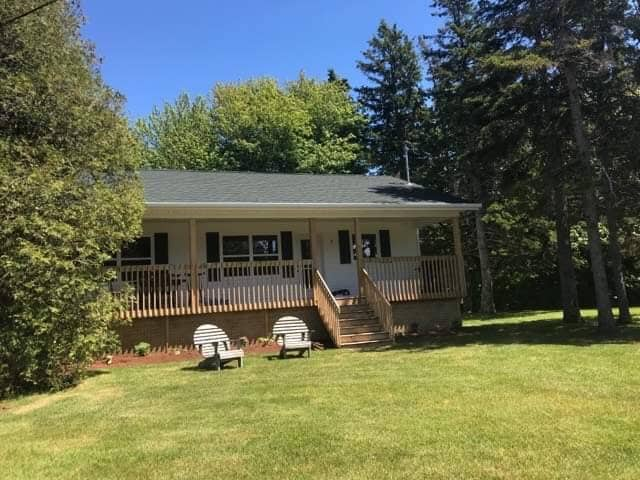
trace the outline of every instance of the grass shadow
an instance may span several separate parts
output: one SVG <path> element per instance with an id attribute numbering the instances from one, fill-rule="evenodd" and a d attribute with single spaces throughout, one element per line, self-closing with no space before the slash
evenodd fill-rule
<path id="1" fill-rule="evenodd" d="M 393 345 L 366 348 L 366 350 L 427 350 L 474 345 L 492 345 L 499 346 L 519 344 L 524 345 L 552 345 L 589 346 L 600 344 L 623 344 L 640 343 L 640 322 L 620 326 L 616 332 L 605 334 L 598 331 L 594 323 L 588 322 L 581 324 L 567 324 L 557 319 L 541 319 L 518 322 L 492 322 L 476 324 L 465 326 L 450 334 L 443 335 L 398 337 Z"/>
<path id="2" fill-rule="evenodd" d="M 104 368 L 92 368 L 87 370 L 84 374 L 84 378 L 91 378 L 103 375 L 111 374 L 111 371 L 107 369 L 109 367 L 107 366 Z"/>
<path id="3" fill-rule="evenodd" d="M 212 368 L 205 368 L 198 365 L 189 366 L 180 368 L 181 371 L 189 372 L 208 373 L 215 372 L 219 371 Z M 234 365 L 226 364 L 221 367 L 221 370 L 235 370 L 241 367 Z"/>

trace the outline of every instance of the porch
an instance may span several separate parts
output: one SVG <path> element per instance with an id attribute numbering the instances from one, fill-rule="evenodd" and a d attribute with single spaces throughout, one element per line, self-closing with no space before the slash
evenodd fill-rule
<path id="1" fill-rule="evenodd" d="M 302 307 L 317 305 L 313 287 L 314 281 L 313 261 L 309 260 L 255 262 L 209 263 L 194 265 L 153 265 L 123 266 L 115 269 L 118 280 L 112 282 L 111 289 L 114 294 L 121 295 L 125 305 L 123 315 L 136 318 Z M 370 278 L 385 299 L 392 302 L 461 298 L 464 294 L 464 284 L 456 256 L 451 255 L 437 256 L 396 257 L 366 259 L 360 277 Z M 333 294 L 327 285 L 326 289 L 337 302 L 341 297 Z M 321 272 L 315 271 L 316 278 L 324 281 Z"/>
<path id="2" fill-rule="evenodd" d="M 418 252 L 417 228 L 435 219 L 374 220 L 370 219 L 293 219 L 285 221 L 235 221 L 191 220 L 187 222 L 157 221 L 145 222 L 146 244 L 120 254 L 116 260 L 114 279 L 110 286 L 113 293 L 122 299 L 124 316 L 134 319 L 163 318 L 167 323 L 171 317 L 309 308 L 316 310 L 324 328 L 336 346 L 377 341 L 392 341 L 395 332 L 394 303 L 461 299 L 465 288 L 458 217 L 448 219 L 453 231 L 452 254 L 435 256 L 407 255 L 392 255 Z M 185 249 L 190 262 L 172 263 L 177 259 L 184 258 Z"/>

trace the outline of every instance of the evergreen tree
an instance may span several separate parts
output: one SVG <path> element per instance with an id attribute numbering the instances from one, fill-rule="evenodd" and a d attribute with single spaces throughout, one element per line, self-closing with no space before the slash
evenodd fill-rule
<path id="1" fill-rule="evenodd" d="M 616 326 L 611 309 L 603 248 L 599 225 L 600 213 L 598 202 L 600 168 L 594 156 L 594 139 L 599 135 L 588 108 L 588 81 L 603 68 L 608 69 L 617 62 L 611 58 L 609 46 L 619 43 L 616 38 L 625 39 L 627 2 L 573 3 L 563 0 L 553 0 L 538 2 L 515 0 L 505 0 L 500 2 L 486 2 L 484 16 L 498 37 L 506 39 L 500 61 L 504 65 L 516 67 L 522 71 L 543 70 L 551 77 L 558 77 L 566 87 L 566 97 L 573 133 L 576 164 L 579 168 L 582 206 L 588 234 L 589 249 L 598 315 L 599 328 L 603 330 L 612 330 Z"/>
<path id="2" fill-rule="evenodd" d="M 404 154 L 405 148 L 414 146 L 418 141 L 425 121 L 424 96 L 421 86 L 422 74 L 418 54 L 414 45 L 407 35 L 395 25 L 389 25 L 383 20 L 379 25 L 376 34 L 369 42 L 369 48 L 363 52 L 364 59 L 356 63 L 370 84 L 356 88 L 359 101 L 368 117 L 369 123 L 367 143 L 370 149 L 374 165 L 381 167 L 383 172 L 393 174 L 404 172 Z"/>
<path id="3" fill-rule="evenodd" d="M 111 278 L 102 266 L 110 254 L 139 233 L 143 208 L 140 188 L 135 176 L 139 158 L 139 149 L 121 112 L 122 98 L 102 83 L 93 50 L 80 36 L 81 16 L 74 2 L 59 2 L 0 28 L 0 240 L 0 396 L 36 389 L 57 389 L 73 383 L 96 355 L 116 346 L 112 328 L 119 320 L 119 305 L 105 287 Z M 34 0 L 10 0 L 0 3 L 0 18 L 11 18 L 41 3 Z"/>
<path id="4" fill-rule="evenodd" d="M 443 0 L 433 4 L 445 19 L 445 24 L 431 40 L 423 42 L 423 54 L 428 65 L 432 87 L 428 93 L 432 101 L 433 119 L 441 136 L 439 148 L 445 153 L 438 156 L 441 168 L 454 181 L 453 190 L 457 195 L 473 199 L 484 206 L 475 215 L 475 226 L 481 282 L 480 311 L 485 314 L 495 313 L 493 278 L 485 215 L 486 208 L 495 199 L 500 182 L 499 172 L 505 167 L 498 165 L 500 161 L 506 161 L 509 152 L 519 145 L 522 127 L 517 115 L 511 115 L 512 104 L 508 101 L 513 94 L 502 87 L 509 80 L 484 67 L 483 59 L 496 47 L 490 43 L 483 27 L 477 20 L 477 12 L 473 2 Z M 506 121 L 501 120 L 510 115 L 511 119 Z"/>
<path id="5" fill-rule="evenodd" d="M 341 85 L 345 92 L 350 92 L 351 88 L 350 84 L 346 78 L 342 77 L 332 68 L 329 68 L 327 75 L 327 83 L 337 83 Z"/>

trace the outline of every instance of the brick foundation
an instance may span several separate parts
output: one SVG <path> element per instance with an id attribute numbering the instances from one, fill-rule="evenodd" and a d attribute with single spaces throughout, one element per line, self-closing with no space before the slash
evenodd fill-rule
<path id="1" fill-rule="evenodd" d="M 127 352 L 136 344 L 143 341 L 150 343 L 154 348 L 175 347 L 185 348 L 192 345 L 193 332 L 200 324 L 211 323 L 223 329 L 231 339 L 246 337 L 252 342 L 261 337 L 270 337 L 273 324 L 283 315 L 294 315 L 304 320 L 312 331 L 312 340 L 330 344 L 330 339 L 315 307 L 298 308 L 236 312 L 134 319 L 130 326 L 120 328 L 118 332 L 121 340 L 122 349 Z M 461 324 L 460 303 L 458 299 L 392 303 L 396 334 L 401 335 L 412 333 L 425 334 L 430 332 L 448 330 Z"/>
<path id="2" fill-rule="evenodd" d="M 327 343 L 329 338 L 315 307 L 298 308 L 220 313 L 164 317 L 133 319 L 131 325 L 120 328 L 118 332 L 123 350 L 128 351 L 136 344 L 143 341 L 150 343 L 154 348 L 175 347 L 187 347 L 192 345 L 193 333 L 198 326 L 205 323 L 212 323 L 224 330 L 232 340 L 245 336 L 252 342 L 261 337 L 269 337 L 273 326 L 277 319 L 286 315 L 293 315 L 303 319 L 312 331 L 312 340 Z"/>
<path id="3" fill-rule="evenodd" d="M 436 300 L 422 301 L 400 302 L 392 303 L 395 328 L 396 334 L 401 335 L 413 333 L 424 334 L 435 331 L 446 331 L 461 325 L 462 318 L 459 299 L 449 299 L 447 300 Z"/>

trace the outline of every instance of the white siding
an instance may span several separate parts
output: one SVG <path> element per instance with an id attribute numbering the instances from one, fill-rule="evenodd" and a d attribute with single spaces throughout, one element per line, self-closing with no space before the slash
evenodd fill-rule
<path id="1" fill-rule="evenodd" d="M 309 227 L 308 220 L 285 220 L 277 221 L 256 219 L 251 221 L 239 220 L 198 220 L 197 229 L 198 263 L 204 263 L 206 259 L 206 232 L 219 232 L 221 240 L 224 235 L 277 235 L 282 231 L 291 231 L 293 235 L 293 249 L 294 259 L 301 259 L 300 240 L 309 238 Z M 317 220 L 318 244 L 321 251 L 312 253 L 318 260 L 318 264 L 331 290 L 347 289 L 353 294 L 357 291 L 356 276 L 356 262 L 352 259 L 351 264 L 340 264 L 338 230 L 349 230 L 351 236 L 354 232 L 353 220 Z M 412 256 L 419 255 L 419 248 L 417 240 L 417 230 L 419 223 L 413 220 L 370 220 L 362 219 L 360 223 L 361 234 L 375 234 L 378 256 L 380 252 L 379 230 L 386 229 L 390 231 L 391 256 Z M 189 262 L 189 221 L 154 220 L 144 222 L 144 235 L 152 235 L 158 232 L 168 233 L 169 253 L 169 264 L 184 264 Z M 279 242 L 279 255 L 283 254 Z"/>
<path id="2" fill-rule="evenodd" d="M 331 290 L 348 289 L 353 295 L 357 290 L 356 263 L 353 257 L 351 264 L 340 264 L 338 230 L 349 230 L 350 236 L 355 233 L 353 221 L 333 220 L 327 221 L 318 221 L 318 231 L 320 238 L 321 251 L 320 264 L 321 270 Z M 377 250 L 380 256 L 380 245 L 379 230 L 386 229 L 390 231 L 391 256 L 412 256 L 419 255 L 419 249 L 417 241 L 417 225 L 414 221 L 382 220 L 371 221 L 367 220 L 360 220 L 360 230 L 362 234 L 375 234 Z"/>

